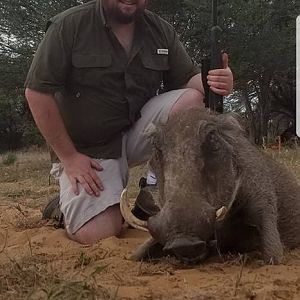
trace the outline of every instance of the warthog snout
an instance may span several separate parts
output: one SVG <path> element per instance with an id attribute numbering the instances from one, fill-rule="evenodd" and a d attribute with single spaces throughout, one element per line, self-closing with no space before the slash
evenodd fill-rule
<path id="1" fill-rule="evenodd" d="M 166 253 L 174 254 L 177 258 L 186 263 L 196 263 L 205 259 L 210 249 L 207 247 L 207 243 L 214 237 L 214 231 L 216 219 L 216 210 L 208 204 L 204 202 L 202 209 L 199 208 L 200 213 L 198 214 L 193 213 L 193 208 L 179 209 L 175 206 L 171 206 L 165 205 L 161 211 L 148 219 L 147 226 L 152 237 L 162 245 L 163 251 Z"/>
<path id="2" fill-rule="evenodd" d="M 165 251 L 170 251 L 170 252 L 175 254 L 179 259 L 187 263 L 196 263 L 201 261 L 205 259 L 208 253 L 207 248 L 206 242 L 201 240 L 184 238 L 179 238 L 172 241 L 167 242 L 163 249 Z"/>

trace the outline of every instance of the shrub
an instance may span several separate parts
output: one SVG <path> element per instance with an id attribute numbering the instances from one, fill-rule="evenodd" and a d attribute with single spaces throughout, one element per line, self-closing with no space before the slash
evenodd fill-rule
<path id="1" fill-rule="evenodd" d="M 16 154 L 15 154 L 11 152 L 7 154 L 2 158 L 2 161 L 3 165 L 8 166 L 13 164 L 17 161 L 17 157 Z"/>
<path id="2" fill-rule="evenodd" d="M 37 146 L 39 147 L 45 145 L 45 141 L 37 128 L 34 123 L 30 122 L 28 122 L 25 127 L 22 138 L 22 143 L 25 148 L 27 148 L 33 146 Z"/>

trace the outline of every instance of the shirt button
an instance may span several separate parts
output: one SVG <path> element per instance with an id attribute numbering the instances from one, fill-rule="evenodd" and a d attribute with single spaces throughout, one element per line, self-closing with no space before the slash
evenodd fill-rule
<path id="1" fill-rule="evenodd" d="M 75 96 L 76 98 L 80 98 L 81 94 L 80 92 L 77 92 Z"/>

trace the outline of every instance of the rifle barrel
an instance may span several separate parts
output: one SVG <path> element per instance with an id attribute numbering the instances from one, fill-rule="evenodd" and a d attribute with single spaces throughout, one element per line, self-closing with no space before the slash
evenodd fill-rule
<path id="1" fill-rule="evenodd" d="M 218 24 L 218 0 L 212 0 L 212 12 L 213 22 L 213 26 L 217 26 Z"/>
<path id="2" fill-rule="evenodd" d="M 218 5 L 218 1 L 216 0 L 212 0 L 212 13 L 213 25 L 211 29 L 211 56 L 210 69 L 217 69 L 222 68 L 222 64 L 221 43 L 221 39 L 222 29 L 217 25 L 218 21 L 218 15 L 217 11 Z M 223 111 L 223 98 L 220 94 L 215 94 L 213 91 L 209 90 L 209 103 L 208 105 L 211 110 L 220 113 L 224 112 Z"/>

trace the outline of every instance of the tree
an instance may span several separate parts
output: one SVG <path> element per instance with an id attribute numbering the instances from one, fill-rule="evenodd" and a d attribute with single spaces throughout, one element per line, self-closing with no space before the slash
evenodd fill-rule
<path id="1" fill-rule="evenodd" d="M 235 0 L 229 1 L 219 0 L 219 22 L 223 32 L 223 41 L 224 49 L 230 54 L 230 64 L 235 76 L 235 93 L 225 101 L 225 109 L 234 110 L 243 115 L 249 124 L 249 130 L 256 141 L 261 142 L 263 136 L 267 135 L 271 120 L 281 120 L 289 118 L 295 124 L 295 19 L 300 12 L 299 1 L 265 0 Z M 0 3 L 0 61 L 1 65 L 0 82 L 0 119 L 1 147 L 6 144 L 10 147 L 17 147 L 22 145 L 22 138 L 27 129 L 32 127 L 32 121 L 23 97 L 23 84 L 35 50 L 43 35 L 46 23 L 49 18 L 69 7 L 88 1 L 69 0 L 3 0 Z M 179 34 L 189 53 L 196 63 L 200 63 L 203 56 L 209 53 L 210 45 L 211 7 L 212 0 L 150 0 L 150 8 L 157 12 L 171 23 Z M 14 142 L 8 136 L 8 132 L 15 131 Z M 15 127 L 11 125 L 11 120 L 22 125 Z M 9 113 L 13 115 L 12 119 L 8 118 Z"/>
<path id="2" fill-rule="evenodd" d="M 0 132 L 1 136 L 0 150 L 13 150 L 23 146 L 22 139 L 25 132 L 27 141 L 32 141 L 33 138 L 28 139 L 28 132 L 34 133 L 33 129 L 33 122 L 31 116 L 25 103 L 23 85 L 34 53 L 44 34 L 45 27 L 48 20 L 56 14 L 70 7 L 82 3 L 82 1 L 70 0 L 50 0 L 46 1 L 38 0 L 2 0 L 0 3 L 0 61 L 1 65 L 0 80 L 1 84 L 0 89 Z M 37 130 L 35 141 L 40 141 L 40 137 Z"/>
<path id="3" fill-rule="evenodd" d="M 225 108 L 236 109 L 250 122 L 249 127 L 255 141 L 261 143 L 262 137 L 267 135 L 269 122 L 282 104 L 281 114 L 283 110 L 287 113 L 287 108 L 284 103 L 295 103 L 295 54 L 295 20 L 300 11 L 299 4 L 295 1 L 263 0 L 235 0 L 229 1 L 221 0 L 219 4 L 219 23 L 223 31 L 223 46 L 230 56 L 230 62 L 235 78 L 235 92 L 233 96 L 226 99 Z M 211 22 L 211 0 L 183 0 L 174 2 L 170 1 L 158 1 L 153 1 L 153 8 L 160 11 L 175 26 L 192 57 L 199 63 L 204 54 L 209 53 L 210 43 L 209 37 Z M 289 105 L 289 116 L 294 115 L 294 105 Z M 287 91 L 278 98 L 278 92 L 283 89 Z M 287 85 L 288 80 L 291 84 Z"/>
<path id="4" fill-rule="evenodd" d="M 275 79 L 280 73 L 282 82 L 285 86 L 285 78 L 295 78 L 295 21 L 297 14 L 296 1 L 266 1 L 258 0 L 256 1 L 232 1 L 228 4 L 224 6 L 224 14 L 227 21 L 226 38 L 229 51 L 231 55 L 233 67 L 236 79 L 236 89 L 241 89 L 248 93 L 254 89 L 255 93 L 255 98 L 248 97 L 248 101 L 252 101 L 257 98 L 255 105 L 246 104 L 246 111 L 251 115 L 255 109 L 259 116 L 259 120 L 253 120 L 258 135 L 261 142 L 261 137 L 267 135 L 268 123 L 271 117 L 272 105 L 281 105 L 274 99 L 274 85 L 276 80 L 277 86 L 281 85 L 281 82 Z M 295 101 L 294 96 L 289 101 Z M 291 92 L 293 89 L 292 85 L 290 85 Z"/>

